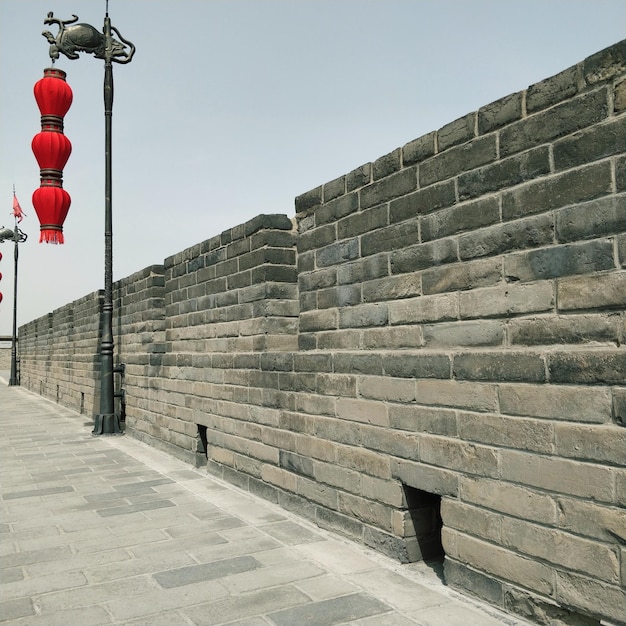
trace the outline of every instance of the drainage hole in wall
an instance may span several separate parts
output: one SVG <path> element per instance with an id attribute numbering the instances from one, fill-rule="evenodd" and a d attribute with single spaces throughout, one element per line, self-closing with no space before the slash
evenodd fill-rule
<path id="1" fill-rule="evenodd" d="M 423 561 L 428 562 L 442 577 L 442 567 L 445 554 L 442 543 L 441 534 L 442 529 L 441 506 L 441 496 L 431 493 L 403 484 L 403 489 L 407 508 L 405 513 L 404 536 L 407 548 L 407 554 L 409 562 Z"/>

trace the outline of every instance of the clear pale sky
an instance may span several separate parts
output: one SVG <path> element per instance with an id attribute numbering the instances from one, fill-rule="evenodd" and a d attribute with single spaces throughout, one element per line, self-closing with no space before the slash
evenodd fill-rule
<path id="1" fill-rule="evenodd" d="M 484 105 L 555 74 L 626 37 L 626 0 L 200 0 L 109 0 L 111 23 L 138 48 L 130 65 L 114 65 L 113 164 L 114 281 L 124 277 L 264 212 L 294 215 L 294 197 L 381 156 Z M 64 229 L 66 244 L 58 246 L 39 244 L 39 223 L 30 198 L 39 185 L 39 170 L 29 144 L 41 127 L 32 88 L 50 62 L 42 29 L 58 30 L 42 23 L 50 10 L 61 20 L 76 16 L 101 30 L 106 0 L 0 0 L 0 224 L 12 228 L 12 185 L 27 216 L 20 226 L 30 237 L 19 249 L 18 324 L 23 324 L 104 286 L 104 157 L 103 62 L 83 53 L 74 62 L 62 57 L 55 65 L 66 71 L 75 99 L 65 119 L 65 132 L 74 148 L 64 172 L 64 187 L 73 199 Z M 1 270 L 0 336 L 12 333 L 13 279 L 13 243 L 3 243 Z"/>

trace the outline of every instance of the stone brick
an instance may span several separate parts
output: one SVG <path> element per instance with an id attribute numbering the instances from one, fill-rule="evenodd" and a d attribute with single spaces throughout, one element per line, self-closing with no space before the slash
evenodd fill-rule
<path id="1" fill-rule="evenodd" d="M 420 187 L 424 187 L 453 177 L 459 174 L 496 160 L 497 156 L 496 140 L 494 136 L 489 135 L 471 140 L 467 143 L 449 149 L 421 163 L 419 171 L 419 179 Z"/>
<path id="2" fill-rule="evenodd" d="M 344 490 L 349 492 L 360 493 L 361 487 L 362 476 L 357 472 L 341 468 L 333 464 L 317 462 L 315 464 L 315 479 L 321 483 Z"/>
<path id="3" fill-rule="evenodd" d="M 359 192 L 361 209 L 368 208 L 388 201 L 411 192 L 417 189 L 417 176 L 415 167 L 411 167 L 398 172 L 362 188 Z"/>
<path id="4" fill-rule="evenodd" d="M 529 284 L 513 284 L 473 290 L 459 294 L 459 301 L 460 317 L 467 319 L 505 316 L 509 317 L 514 315 L 552 311 L 555 301 L 553 284 L 545 282 Z"/>
<path id="5" fill-rule="evenodd" d="M 448 380 L 416 380 L 417 398 L 418 404 L 445 407 L 455 407 L 469 410 L 495 412 L 497 408 L 496 386 L 491 384 Z"/>
<path id="6" fill-rule="evenodd" d="M 386 375 L 401 378 L 421 379 L 425 378 L 448 379 L 450 376 L 450 356 L 443 354 L 425 354 L 419 353 L 405 353 L 400 357 L 396 354 L 383 355 L 383 366 Z"/>
<path id="7" fill-rule="evenodd" d="M 400 327 L 392 327 L 370 328 L 363 330 L 361 344 L 364 349 L 395 349 L 418 348 L 423 346 L 423 340 L 420 326 L 416 326 Z"/>
<path id="8" fill-rule="evenodd" d="M 618 263 L 622 268 L 626 268 L 626 234 L 616 237 L 617 245 L 617 249 Z"/>
<path id="9" fill-rule="evenodd" d="M 336 460 L 338 465 L 361 472 L 367 475 L 378 477 L 383 479 L 387 479 L 391 478 L 391 460 L 389 456 L 361 448 L 345 446 L 337 448 Z"/>
<path id="10" fill-rule="evenodd" d="M 574 498 L 557 497 L 558 513 L 557 523 L 559 528 L 577 535 L 596 539 L 611 544 L 615 543 L 615 537 L 626 537 L 626 518 L 621 507 L 603 505 L 589 500 L 582 500 Z"/>
<path id="11" fill-rule="evenodd" d="M 502 542 L 505 547 L 513 548 L 521 553 L 553 563 L 563 569 L 573 570 L 613 584 L 619 583 L 619 565 L 615 548 L 611 548 L 598 542 L 576 537 L 568 533 L 505 517 L 502 521 Z"/>
<path id="12" fill-rule="evenodd" d="M 402 247 L 412 245 L 419 242 L 419 224 L 417 220 L 410 220 L 412 221 L 396 224 L 367 233 L 363 234 L 361 238 L 361 254 L 363 257 L 368 256 L 382 252 L 395 250 Z"/>
<path id="13" fill-rule="evenodd" d="M 357 168 L 346 175 L 346 190 L 348 193 L 370 183 L 372 179 L 372 166 L 370 162 Z"/>
<path id="14" fill-rule="evenodd" d="M 449 528 L 474 535 L 492 542 L 499 543 L 500 539 L 501 516 L 491 511 L 471 506 L 465 503 L 445 497 L 441 502 L 441 515 L 444 525 Z"/>
<path id="15" fill-rule="evenodd" d="M 339 312 L 339 328 L 356 328 L 378 326 L 384 326 L 388 324 L 388 312 L 386 304 L 365 304 L 357 306 L 342 308 Z"/>
<path id="16" fill-rule="evenodd" d="M 458 191 L 460 199 L 473 198 L 484 194 L 513 186 L 539 177 L 550 173 L 550 154 L 547 147 L 542 146 L 513 156 L 494 163 L 460 175 L 458 179 Z"/>
<path id="17" fill-rule="evenodd" d="M 491 286 L 502 281 L 502 265 L 500 259 L 483 259 L 442 266 L 426 270 L 422 273 L 422 287 L 424 296 L 444 292 L 466 290 L 481 287 Z"/>
<path id="18" fill-rule="evenodd" d="M 503 322 L 492 320 L 481 320 L 474 322 L 449 322 L 424 326 L 422 330 L 424 341 L 424 345 L 428 348 L 441 348 L 450 347 L 454 348 L 470 346 L 499 346 L 504 345 L 505 331 L 505 326 Z"/>
<path id="19" fill-rule="evenodd" d="M 358 239 L 354 238 L 334 243 L 321 249 L 316 252 L 316 262 L 319 267 L 323 267 L 340 264 L 348 261 L 353 260 L 359 256 L 359 243 Z"/>
<path id="20" fill-rule="evenodd" d="M 366 282 L 362 286 L 362 296 L 364 302 L 370 302 L 391 301 L 404 298 L 410 298 L 421 294 L 421 276 L 414 274 L 400 275 L 383 278 Z"/>
<path id="21" fill-rule="evenodd" d="M 571 352 L 551 352 L 548 356 L 548 371 L 550 381 L 554 383 L 579 384 L 611 384 L 622 385 L 626 379 L 626 350 L 590 350 Z"/>
<path id="22" fill-rule="evenodd" d="M 503 607 L 503 584 L 498 580 L 486 575 L 455 560 L 446 555 L 444 567 L 446 583 L 453 588 L 457 588 L 470 593 L 496 606 Z"/>
<path id="23" fill-rule="evenodd" d="M 571 460 L 525 453 L 509 450 L 501 450 L 501 478 L 507 481 L 522 481 L 525 485 L 559 493 L 594 499 L 595 501 L 611 503 L 613 499 L 613 472 L 610 468 Z"/>
<path id="24" fill-rule="evenodd" d="M 626 429 L 611 424 L 595 425 L 586 425 L 563 423 L 554 425 L 555 441 L 555 451 L 558 456 L 569 458 L 583 459 L 598 463 L 619 465 L 623 463 L 626 456 Z"/>
<path id="25" fill-rule="evenodd" d="M 611 79 L 617 75 L 622 74 L 626 65 L 626 41 L 620 41 L 620 42 L 603 50 L 598 52 L 584 60 L 583 65 L 583 76 L 587 84 L 591 85 L 606 81 Z"/>
<path id="26" fill-rule="evenodd" d="M 609 195 L 612 191 L 612 179 L 610 163 L 606 162 L 600 162 L 580 169 L 567 171 L 559 175 L 531 182 L 510 191 L 504 191 L 502 199 L 502 215 L 504 220 L 510 220 L 563 207 L 568 205 L 591 200 L 604 195 Z"/>
<path id="27" fill-rule="evenodd" d="M 296 197 L 295 204 L 296 213 L 300 214 L 305 213 L 322 202 L 322 185 L 312 190 Z"/>
<path id="28" fill-rule="evenodd" d="M 312 460 L 297 454 L 283 450 L 279 450 L 279 464 L 281 468 L 289 472 L 292 472 L 303 476 L 314 477 L 314 465 Z"/>
<path id="29" fill-rule="evenodd" d="M 521 118 L 522 110 L 522 93 L 518 92 L 500 99 L 488 105 L 481 107 L 478 112 L 478 130 L 479 134 L 484 134 L 497 129 Z"/>
<path id="30" fill-rule="evenodd" d="M 321 350 L 340 350 L 344 349 L 349 350 L 359 349 L 361 346 L 361 334 L 360 330 L 345 329 L 337 331 L 322 332 L 317 335 L 317 348 Z"/>
<path id="31" fill-rule="evenodd" d="M 456 193 L 454 181 L 446 181 L 419 190 L 406 196 L 391 201 L 389 208 L 389 217 L 390 223 L 394 223 L 420 215 L 428 214 L 435 210 L 453 205 L 456 201 Z"/>
<path id="32" fill-rule="evenodd" d="M 391 531 L 391 511 L 390 507 L 349 493 L 338 492 L 338 509 L 340 513 L 362 521 L 367 524 L 371 524 L 386 531 Z"/>
<path id="33" fill-rule="evenodd" d="M 310 501 L 333 510 L 337 510 L 338 504 L 338 494 L 337 490 L 329 486 L 298 476 L 297 481 L 296 493 L 301 496 Z"/>
<path id="34" fill-rule="evenodd" d="M 504 271 L 508 281 L 529 281 L 550 279 L 577 274 L 588 274 L 614 268 L 613 243 L 610 239 L 602 239 L 589 242 L 556 246 L 512 254 L 504 259 Z"/>
<path id="35" fill-rule="evenodd" d="M 419 448 L 419 436 L 410 433 L 366 426 L 361 427 L 362 437 L 362 444 L 368 449 L 379 451 L 388 454 L 393 457 L 403 458 L 417 460 Z"/>
<path id="36" fill-rule="evenodd" d="M 620 272 L 590 277 L 586 276 L 574 277 L 563 279 L 558 282 L 558 297 L 559 309 L 565 311 L 572 310 L 615 307 L 622 308 L 626 305 L 626 273 Z"/>
<path id="37" fill-rule="evenodd" d="M 391 404 L 388 408 L 390 428 L 450 436 L 454 436 L 458 435 L 457 426 L 456 414 L 453 410 L 447 409 L 441 409 L 430 407 L 422 407 L 414 405 L 406 406 Z"/>
<path id="38" fill-rule="evenodd" d="M 536 216 L 495 225 L 460 235 L 458 242 L 460 259 L 463 260 L 506 253 L 510 251 L 535 247 L 552 244 L 554 240 L 554 222 L 551 214 L 541 214 Z"/>
<path id="39" fill-rule="evenodd" d="M 402 149 L 402 158 L 404 166 L 415 164 L 435 154 L 435 140 L 436 134 L 435 132 L 431 132 L 404 145 Z"/>
<path id="40" fill-rule="evenodd" d="M 576 65 L 563 71 L 556 75 L 530 86 L 527 91 L 526 98 L 526 108 L 529 113 L 551 106 L 572 97 L 578 93 L 579 74 Z"/>
<path id="41" fill-rule="evenodd" d="M 615 422 L 621 426 L 626 426 L 626 389 L 615 388 L 613 391 L 613 415 Z"/>
<path id="42" fill-rule="evenodd" d="M 626 80 L 623 80 L 616 85 L 614 95 L 614 110 L 616 113 L 626 110 Z"/>
<path id="43" fill-rule="evenodd" d="M 315 215 L 315 222 L 317 227 L 327 224 L 331 224 L 344 217 L 353 213 L 358 210 L 358 193 L 351 193 L 328 201 L 317 209 Z"/>
<path id="44" fill-rule="evenodd" d="M 608 389 L 584 387 L 568 387 L 549 385 L 529 385 L 503 384 L 498 386 L 498 392 L 501 411 L 506 414 L 526 416 L 556 420 L 563 420 L 593 423 L 608 423 L 611 418 L 611 396 Z"/>
<path id="45" fill-rule="evenodd" d="M 510 581 L 524 587 L 534 589 L 543 594 L 554 595 L 554 579 L 553 568 L 487 542 L 473 538 L 465 534 L 455 533 L 458 558 L 469 565 L 495 576 L 501 580 Z"/>
<path id="46" fill-rule="evenodd" d="M 386 205 L 379 205 L 379 206 L 355 213 L 338 221 L 337 225 L 338 239 L 344 239 L 356 236 L 386 226 L 388 222 L 388 211 Z"/>
<path id="47" fill-rule="evenodd" d="M 620 586 L 612 585 L 577 574 L 556 570 L 556 600 L 563 605 L 576 607 L 581 611 L 594 615 L 604 616 L 610 621 L 621 622 L 626 612 L 626 595 Z"/>
<path id="48" fill-rule="evenodd" d="M 460 204 L 450 208 L 441 210 L 421 218 L 421 229 L 422 241 L 429 241 L 466 231 L 471 231 L 500 222 L 500 209 L 498 197 L 489 197 L 468 203 Z"/>
<path id="49" fill-rule="evenodd" d="M 419 440 L 419 460 L 425 463 L 465 473 L 475 474 L 485 477 L 498 477 L 498 454 L 496 449 L 478 445 L 458 440 L 423 434 Z"/>
<path id="50" fill-rule="evenodd" d="M 624 152 L 626 148 L 626 139 L 623 132 L 625 120 L 622 118 L 583 130 L 571 136 L 555 142 L 553 149 L 555 167 L 557 171 L 587 164 L 600 159 Z"/>
<path id="51" fill-rule="evenodd" d="M 336 307 L 346 307 L 359 305 L 362 301 L 361 285 L 342 285 L 340 286 L 318 291 L 317 296 L 317 305 L 320 309 Z"/>
<path id="52" fill-rule="evenodd" d="M 330 310 L 303 312 L 300 316 L 299 320 L 300 326 L 300 331 L 313 331 L 337 328 L 338 326 L 338 311 L 334 309 L 328 309 Z"/>
<path id="53" fill-rule="evenodd" d="M 336 231 L 336 224 L 333 222 L 305 232 L 301 234 L 297 241 L 298 252 L 301 254 L 309 250 L 316 250 L 337 240 Z"/>
<path id="54" fill-rule="evenodd" d="M 458 493 L 458 474 L 442 468 L 406 460 L 394 460 L 391 463 L 391 477 L 398 480 L 403 484 L 426 492 L 439 495 L 456 497 Z"/>
<path id="55" fill-rule="evenodd" d="M 500 155 L 504 157 L 542 144 L 582 129 L 597 123 L 606 118 L 608 114 L 608 92 L 606 88 L 601 88 L 594 91 L 585 93 L 548 109 L 541 111 L 508 126 L 500 131 Z"/>
<path id="56" fill-rule="evenodd" d="M 379 158 L 372 164 L 373 180 L 375 181 L 388 176 L 400 170 L 402 166 L 401 153 L 401 149 L 399 148 Z"/>
<path id="57" fill-rule="evenodd" d="M 386 406 L 382 402 L 362 399 L 339 398 L 336 403 L 337 417 L 342 419 L 380 426 L 388 426 L 389 420 Z"/>
<path id="58" fill-rule="evenodd" d="M 427 322 L 437 322 L 457 319 L 458 315 L 458 294 L 438 294 L 436 295 L 426 296 L 389 303 L 389 320 L 391 324 L 405 324 Z"/>
<path id="59" fill-rule="evenodd" d="M 434 266 L 449 263 L 456 262 L 458 258 L 456 241 L 450 238 L 428 243 L 405 247 L 399 250 L 392 252 L 390 256 L 391 270 L 392 274 L 406 273 L 428 268 Z"/>
<path id="60" fill-rule="evenodd" d="M 600 237 L 620 233 L 626 231 L 626 194 L 597 200 L 561 210 L 556 213 L 556 234 L 559 241 L 566 242 Z"/>
<path id="61" fill-rule="evenodd" d="M 328 268 L 323 268 L 315 271 L 299 274 L 299 286 L 300 290 L 305 291 L 315 290 L 333 286 L 337 284 L 337 269 L 333 267 Z"/>
<path id="62" fill-rule="evenodd" d="M 540 354 L 508 351 L 504 353 L 484 352 L 467 352 L 455 355 L 453 361 L 453 375 L 460 380 L 506 381 L 529 382 L 543 382 L 545 378 L 545 366 L 543 358 Z"/>
<path id="63" fill-rule="evenodd" d="M 551 422 L 532 419 L 509 418 L 505 416 L 480 413 L 459 412 L 457 417 L 458 433 L 462 439 L 494 446 L 519 449 L 545 453 L 553 453 L 555 448 L 554 443 L 554 427 Z"/>
<path id="64" fill-rule="evenodd" d="M 361 542 L 363 535 L 363 524 L 351 517 L 339 513 L 335 511 L 328 510 L 323 508 L 318 508 L 313 519 L 321 528 L 333 531 L 355 539 Z"/>
<path id="65" fill-rule="evenodd" d="M 350 352 L 338 353 L 333 354 L 333 371 L 337 373 L 383 375 L 382 358 L 380 354 L 374 353 Z"/>
<path id="66" fill-rule="evenodd" d="M 468 141 L 475 136 L 476 117 L 476 113 L 470 113 L 446 125 L 437 131 L 437 144 L 439 152 L 446 150 L 451 147 Z"/>
<path id="67" fill-rule="evenodd" d="M 323 185 L 323 198 L 324 204 L 336 198 L 345 194 L 346 184 L 346 176 L 342 176 L 332 181 L 328 182 Z"/>
<path id="68" fill-rule="evenodd" d="M 379 254 L 352 262 L 343 264 L 337 268 L 337 282 L 340 284 L 348 284 L 359 283 L 389 275 L 389 263 L 387 254 Z"/>
<path id="69" fill-rule="evenodd" d="M 384 503 L 395 507 L 399 507 L 403 506 L 404 497 L 402 487 L 397 481 L 383 480 L 369 476 L 363 476 L 361 483 L 361 494 L 366 498 Z"/>
<path id="70" fill-rule="evenodd" d="M 566 345 L 598 343 L 620 344 L 622 333 L 621 327 L 622 321 L 620 315 L 616 314 L 593 315 L 541 316 L 525 319 L 512 319 L 508 325 L 507 332 L 508 339 L 511 345 L 537 346 L 541 345 L 552 346 L 556 344 Z"/>

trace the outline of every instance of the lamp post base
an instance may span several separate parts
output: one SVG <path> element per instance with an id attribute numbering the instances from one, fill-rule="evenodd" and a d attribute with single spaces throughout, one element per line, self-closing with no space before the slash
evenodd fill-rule
<path id="1" fill-rule="evenodd" d="M 122 435 L 125 433 L 121 430 L 118 416 L 115 414 L 97 414 L 94 418 L 94 427 L 92 431 L 92 435 Z"/>

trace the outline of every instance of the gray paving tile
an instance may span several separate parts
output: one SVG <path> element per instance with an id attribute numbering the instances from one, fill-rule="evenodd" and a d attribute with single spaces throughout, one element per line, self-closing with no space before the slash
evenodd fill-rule
<path id="1" fill-rule="evenodd" d="M 35 612 L 31 600 L 27 598 L 20 598 L 12 600 L 4 601 L 0 602 L 0 618 L 6 622 L 30 615 L 34 615 Z"/>
<path id="2" fill-rule="evenodd" d="M 365 593 L 357 593 L 311 603 L 302 606 L 290 608 L 269 614 L 269 618 L 278 626 L 330 626 L 369 616 L 384 614 L 393 610 L 387 605 Z"/>
<path id="3" fill-rule="evenodd" d="M 257 569 L 262 566 L 257 560 L 250 556 L 242 556 L 230 559 L 184 567 L 161 572 L 154 574 L 153 577 L 161 587 L 166 588 L 178 587 L 201 581 L 217 579 L 239 573 Z"/>
<path id="4" fill-rule="evenodd" d="M 125 515 L 138 512 L 169 507 L 175 507 L 174 503 L 169 500 L 157 500 L 157 501 L 141 503 L 109 508 L 99 509 L 96 512 L 103 517 L 109 517 L 119 515 Z"/>
<path id="5" fill-rule="evenodd" d="M 9 583 L 19 581 L 24 579 L 24 573 L 22 569 L 18 567 L 12 568 L 4 568 L 0 569 L 0 584 Z"/>
<path id="6" fill-rule="evenodd" d="M 273 537 L 288 545 L 296 545 L 326 540 L 325 536 L 308 528 L 304 524 L 300 524 L 289 520 L 261 525 L 262 530 Z"/>
<path id="7" fill-rule="evenodd" d="M 305 604 L 310 601 L 308 597 L 291 585 L 254 592 L 245 595 L 227 598 L 181 610 L 182 613 L 189 617 L 196 626 L 215 626 L 265 614 L 274 611 Z M 300 626 L 296 621 L 288 626 Z"/>
<path id="8" fill-rule="evenodd" d="M 74 488 L 70 485 L 63 487 L 54 487 L 28 490 L 24 491 L 6 493 L 2 495 L 2 499 L 7 500 L 11 500 L 23 498 L 38 497 L 69 492 L 73 492 Z"/>

